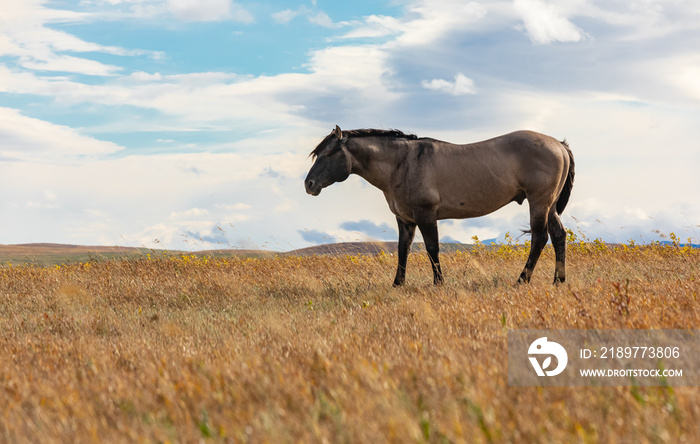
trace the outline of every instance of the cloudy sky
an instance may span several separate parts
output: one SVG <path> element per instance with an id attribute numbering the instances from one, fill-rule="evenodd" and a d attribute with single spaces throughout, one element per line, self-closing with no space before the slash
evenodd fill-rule
<path id="1" fill-rule="evenodd" d="M 0 244 L 50 242 L 188 249 L 223 248 L 259 248 L 289 250 L 323 242 L 396 238 L 395 222 L 380 192 L 356 177 L 329 188 L 316 198 L 304 194 L 303 179 L 311 164 L 308 154 L 337 123 L 342 128 L 394 128 L 463 144 L 524 128 L 568 139 L 576 158 L 577 180 L 563 223 L 580 234 L 613 242 L 660 240 L 659 232 L 700 241 L 700 3 L 696 0 L 526 0 L 469 2 L 457 0 L 262 1 L 232 0 L 26 0 L 0 3 Z M 491 239 L 527 228 L 527 206 L 514 204 L 480 219 L 441 222 L 441 236 L 447 240 Z"/>

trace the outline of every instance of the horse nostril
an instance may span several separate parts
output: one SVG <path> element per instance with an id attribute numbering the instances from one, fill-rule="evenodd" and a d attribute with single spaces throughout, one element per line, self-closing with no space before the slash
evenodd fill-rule
<path id="1" fill-rule="evenodd" d="M 316 196 L 320 193 L 320 189 L 317 190 L 315 184 L 316 186 L 316 182 L 314 180 L 308 179 L 310 180 L 306 180 L 305 184 L 306 188 L 306 192 L 311 195 Z"/>

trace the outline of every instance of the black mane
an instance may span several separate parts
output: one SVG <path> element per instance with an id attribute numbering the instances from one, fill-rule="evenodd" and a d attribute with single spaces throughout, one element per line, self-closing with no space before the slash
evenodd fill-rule
<path id="1" fill-rule="evenodd" d="M 417 136 L 413 134 L 407 134 L 399 130 L 393 129 L 384 130 L 380 129 L 357 129 L 355 130 L 343 131 L 343 134 L 352 137 L 381 137 L 404 138 L 413 140 L 417 139 Z"/>
<path id="2" fill-rule="evenodd" d="M 383 130 L 381 129 L 356 129 L 354 130 L 342 130 L 343 136 L 352 137 L 380 137 L 399 138 L 413 140 L 419 139 L 415 134 L 408 134 L 396 129 Z M 323 150 L 335 137 L 335 133 L 333 132 L 324 138 L 321 142 L 309 155 L 316 158 Z"/>

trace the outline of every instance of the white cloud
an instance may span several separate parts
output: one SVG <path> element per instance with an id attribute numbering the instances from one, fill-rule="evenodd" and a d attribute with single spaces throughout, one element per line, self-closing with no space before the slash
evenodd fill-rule
<path id="1" fill-rule="evenodd" d="M 101 156 L 119 151 L 121 147 L 113 143 L 98 140 L 80 133 L 73 128 L 57 125 L 41 120 L 24 116 L 16 110 L 0 107 L 0 156 L 4 161 L 47 162 L 74 162 L 78 159 L 86 156 L 93 157 Z"/>
<path id="2" fill-rule="evenodd" d="M 104 18 L 125 20 L 142 19 L 174 19 L 184 22 L 204 22 L 231 21 L 249 24 L 255 21 L 254 16 L 246 9 L 233 0 L 84 0 L 80 2 L 95 8 L 94 14 Z"/>
<path id="3" fill-rule="evenodd" d="M 37 71 L 53 71 L 75 73 L 94 76 L 109 76 L 117 74 L 122 68 L 111 65 L 107 65 L 102 63 L 87 59 L 69 56 L 62 56 L 53 54 L 46 56 L 39 60 L 28 58 L 20 63 L 25 68 Z"/>
<path id="4" fill-rule="evenodd" d="M 406 28 L 401 20 L 394 17 L 388 16 L 371 15 L 366 17 L 363 23 L 359 24 L 352 30 L 342 36 L 343 39 L 366 38 L 376 38 L 398 34 L 404 31 Z"/>
<path id="5" fill-rule="evenodd" d="M 559 10 L 556 3 L 551 3 L 544 0 L 514 0 L 514 5 L 517 12 L 521 17 L 527 33 L 531 40 L 536 43 L 543 44 L 555 42 L 577 42 L 583 40 L 585 36 L 584 32 L 568 20 Z"/>
<path id="6" fill-rule="evenodd" d="M 324 27 L 329 28 L 333 28 L 337 26 L 333 21 L 328 14 L 320 10 L 319 12 L 309 15 L 308 19 L 310 23 Z"/>
<path id="7" fill-rule="evenodd" d="M 56 204 L 56 196 L 53 191 L 49 190 L 44 190 L 43 196 L 33 196 L 36 197 L 40 197 L 36 200 L 28 200 L 26 203 L 26 208 L 31 209 L 48 209 L 46 210 L 60 209 L 60 205 Z"/>
<path id="8" fill-rule="evenodd" d="M 300 10 L 285 9 L 287 10 L 280 11 L 272 14 L 272 18 L 278 23 L 282 24 L 286 24 L 290 22 L 301 13 Z"/>
<path id="9" fill-rule="evenodd" d="M 385 50 L 375 45 L 350 46 L 328 47 L 314 52 L 311 56 L 309 67 L 314 73 L 309 79 L 310 83 L 322 85 L 325 91 L 332 92 L 334 88 L 350 88 L 357 89 L 357 93 L 363 95 L 365 91 L 371 91 L 367 96 L 378 93 L 380 89 L 388 93 L 383 77 L 390 71 L 386 62 L 389 56 Z"/>
<path id="10" fill-rule="evenodd" d="M 669 74 L 670 86 L 676 88 L 685 95 L 695 101 L 700 101 L 700 56 L 684 56 L 679 59 L 671 59 L 667 65 Z"/>
<path id="11" fill-rule="evenodd" d="M 305 17 L 309 23 L 327 28 L 335 28 L 347 25 L 347 22 L 339 23 L 335 23 L 329 15 L 324 11 L 316 9 L 314 4 L 312 9 L 304 5 L 303 5 L 296 9 L 287 9 L 271 14 L 273 20 L 280 24 L 286 24 L 300 16 Z"/>
<path id="12" fill-rule="evenodd" d="M 85 158 L 78 162 L 23 162 L 7 163 L 0 178 L 0 188 L 14 190 L 2 204 L 11 211 L 0 221 L 0 229 L 7 234 L 3 241 L 7 243 L 54 241 L 87 244 L 98 243 L 167 248 L 201 248 L 200 238 L 216 237 L 220 227 L 230 231 L 231 245 L 261 243 L 277 232 L 283 232 L 288 241 L 293 241 L 297 220 L 303 215 L 298 212 L 285 212 L 285 225 L 280 227 L 279 218 L 271 216 L 276 211 L 283 211 L 305 194 L 301 178 L 308 165 L 307 157 L 289 153 L 271 154 L 250 152 L 245 154 L 221 153 L 138 155 L 110 158 Z M 272 164 L 290 178 L 271 178 L 261 174 Z M 289 149 L 300 149 L 292 144 Z"/>
<path id="13" fill-rule="evenodd" d="M 243 210 L 248 210 L 252 208 L 252 206 L 248 204 L 237 203 L 235 204 L 217 204 L 216 207 L 219 208 L 226 210 L 236 211 Z"/>
<path id="14" fill-rule="evenodd" d="M 660 0 L 648 0 L 644 1 L 624 0 L 610 1 L 602 0 L 576 1 L 573 12 L 583 17 L 589 17 L 613 26 L 624 41 L 646 40 L 684 31 L 696 29 L 700 16 L 700 7 L 696 0 L 676 0 L 672 1 Z"/>
<path id="15" fill-rule="evenodd" d="M 167 8 L 176 18 L 183 21 L 201 22 L 231 20 L 246 23 L 252 23 L 254 20 L 252 14 L 231 0 L 167 0 Z"/>
<path id="16" fill-rule="evenodd" d="M 147 109 L 156 109 L 175 119 L 184 119 L 170 124 L 183 130 L 209 128 L 214 125 L 235 122 L 246 125 L 264 122 L 270 127 L 298 122 L 294 106 L 279 100 L 276 94 L 307 88 L 316 88 L 307 76 L 294 74 L 272 77 L 244 78 L 222 73 L 201 73 L 186 75 L 167 76 L 140 74 L 110 83 L 100 84 L 86 84 L 60 77 L 40 77 L 30 73 L 12 71 L 0 65 L 0 91 L 47 96 L 65 104 L 100 104 L 108 106 L 129 105 Z"/>
<path id="17" fill-rule="evenodd" d="M 463 73 L 458 73 L 452 82 L 442 79 L 424 80 L 420 83 L 424 88 L 449 94 L 455 96 L 472 94 L 476 94 L 477 90 L 473 80 L 467 77 Z"/>
<path id="18" fill-rule="evenodd" d="M 387 53 L 376 45 L 331 47 L 312 53 L 308 67 L 310 73 L 295 73 L 256 77 L 222 73 L 198 73 L 182 75 L 167 75 L 139 72 L 111 81 L 98 84 L 85 84 L 69 78 L 38 76 L 29 72 L 20 72 L 0 66 L 0 91 L 49 97 L 63 104 L 100 104 L 106 106 L 127 105 L 157 110 L 169 117 L 161 119 L 169 127 L 182 130 L 252 128 L 263 130 L 316 126 L 307 116 L 317 102 L 331 98 L 358 105 L 373 102 L 368 111 L 380 113 L 382 108 L 400 97 L 400 93 L 393 91 L 389 82 L 391 72 L 386 63 Z"/>
<path id="19" fill-rule="evenodd" d="M 421 0 L 413 3 L 409 7 L 402 32 L 397 38 L 395 43 L 400 46 L 428 45 L 456 31 L 467 30 L 476 23 L 483 19 L 487 14 L 489 6 L 476 2 L 465 2 L 461 0 Z"/>
<path id="20" fill-rule="evenodd" d="M 65 52 L 80 53 L 97 52 L 122 56 L 146 56 L 160 60 L 164 55 L 159 52 L 136 49 L 127 49 L 115 46 L 107 46 L 85 41 L 66 32 L 54 29 L 49 26 L 64 23 L 87 22 L 96 19 L 93 14 L 53 9 L 46 6 L 46 0 L 31 0 L 26 2 L 14 2 L 0 6 L 0 56 L 8 56 L 17 58 L 19 66 L 30 70 L 47 71 L 56 71 L 98 76 L 110 76 L 122 71 L 120 67 L 72 55 L 66 55 Z"/>
<path id="21" fill-rule="evenodd" d="M 172 213 L 163 220 L 146 228 L 140 232 L 129 235 L 130 242 L 143 246 L 161 246 L 178 245 L 179 248 L 195 249 L 214 248 L 226 248 L 220 244 L 227 241 L 224 234 L 226 226 L 236 223 L 244 222 L 250 219 L 250 215 L 240 214 L 228 214 L 224 215 L 201 208 L 196 207 L 186 210 Z"/>

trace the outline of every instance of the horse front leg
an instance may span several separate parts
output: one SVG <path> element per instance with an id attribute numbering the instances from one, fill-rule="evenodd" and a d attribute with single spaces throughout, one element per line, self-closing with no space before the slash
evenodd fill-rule
<path id="1" fill-rule="evenodd" d="M 399 230 L 398 255 L 398 264 L 395 278 L 393 286 L 396 287 L 404 284 L 405 279 L 408 255 L 415 235 L 416 224 L 412 223 L 406 223 L 397 217 L 397 221 Z"/>
<path id="2" fill-rule="evenodd" d="M 439 261 L 439 240 L 437 222 L 436 217 L 432 214 L 422 214 L 418 213 L 416 219 L 417 223 L 423 237 L 428 255 L 430 259 L 434 278 L 434 285 L 438 285 L 443 284 L 444 280 Z"/>

